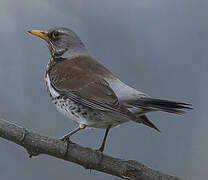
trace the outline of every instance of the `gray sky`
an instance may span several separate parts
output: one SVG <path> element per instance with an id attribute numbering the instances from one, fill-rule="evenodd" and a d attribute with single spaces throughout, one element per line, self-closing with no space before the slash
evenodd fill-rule
<path id="1" fill-rule="evenodd" d="M 0 0 L 0 33 L 1 37 L 0 46 L 1 55 L 0 66 L 0 116 L 10 121 L 34 130 L 42 134 L 57 138 L 75 128 L 75 124 L 57 112 L 50 102 L 46 92 L 43 76 L 45 67 L 48 61 L 49 53 L 44 43 L 37 38 L 30 36 L 26 31 L 32 29 L 44 29 L 61 26 L 71 28 L 77 33 L 87 46 L 92 55 L 105 65 L 126 83 L 154 97 L 187 102 L 193 104 L 196 109 L 184 115 L 175 115 L 157 112 L 148 115 L 161 130 L 160 134 L 149 128 L 133 123 L 127 123 L 111 130 L 105 152 L 107 154 L 122 158 L 136 160 L 164 172 L 178 176 L 184 179 L 205 179 L 208 175 L 207 169 L 208 163 L 208 143 L 207 139 L 208 125 L 207 114 L 208 100 L 208 85 L 207 81 L 208 73 L 208 20 L 208 1 L 202 0 L 173 0 L 130 0 L 107 0 L 103 1 L 91 0 L 59 0 L 32 1 L 26 0 Z M 118 178 L 94 171 L 90 172 L 74 164 L 43 155 L 33 159 L 29 159 L 25 151 L 13 144 L 1 139 L 0 144 L 0 153 L 1 157 L 0 170 L 2 179 L 20 179 L 24 180 L 47 179 L 53 180 L 60 179 L 79 179 L 100 180 L 105 179 L 114 180 Z M 85 146 L 96 148 L 100 145 L 104 130 L 87 130 L 73 136 L 73 141 Z"/>

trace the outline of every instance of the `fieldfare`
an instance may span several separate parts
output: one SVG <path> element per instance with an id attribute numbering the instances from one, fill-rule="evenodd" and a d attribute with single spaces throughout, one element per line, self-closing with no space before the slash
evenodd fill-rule
<path id="1" fill-rule="evenodd" d="M 82 129 L 89 127 L 105 129 L 105 135 L 99 150 L 103 152 L 109 129 L 125 122 L 132 121 L 144 124 L 158 131 L 160 130 L 147 118 L 146 113 L 154 111 L 164 111 L 166 112 L 180 114 L 191 108 L 190 104 L 152 98 L 146 94 L 135 89 L 125 84 L 116 77 L 105 67 L 90 56 L 86 47 L 75 32 L 67 28 L 54 28 L 46 31 L 34 30 L 28 32 L 45 40 L 50 52 L 50 59 L 45 72 L 45 79 L 48 93 L 52 102 L 60 112 L 77 123 L 79 127 L 63 137 L 62 140 L 67 140 L 69 143 L 69 137 Z"/>

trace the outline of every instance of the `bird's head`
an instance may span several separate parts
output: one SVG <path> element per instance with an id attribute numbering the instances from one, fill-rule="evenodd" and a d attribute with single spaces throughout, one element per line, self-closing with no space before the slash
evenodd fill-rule
<path id="1" fill-rule="evenodd" d="M 88 55 L 87 50 L 85 46 L 75 32 L 67 28 L 54 28 L 46 31 L 38 30 L 34 30 L 28 31 L 28 32 L 45 40 L 52 56 L 52 57 L 57 58 L 70 58 L 74 56 L 87 55 Z"/>

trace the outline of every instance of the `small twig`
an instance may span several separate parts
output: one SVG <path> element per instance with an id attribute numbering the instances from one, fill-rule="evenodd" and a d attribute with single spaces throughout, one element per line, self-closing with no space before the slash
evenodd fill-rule
<path id="1" fill-rule="evenodd" d="M 29 152 L 30 157 L 39 155 L 40 154 L 46 154 L 75 163 L 79 164 L 87 169 L 91 169 L 103 172 L 126 179 L 133 180 L 179 180 L 179 178 L 167 175 L 159 171 L 154 170 L 138 162 L 130 160 L 124 160 L 108 156 L 98 151 L 87 148 L 82 147 L 76 144 L 69 144 L 65 143 L 60 140 L 58 140 L 43 136 L 11 123 L 0 119 L 0 137 L 4 138 L 17 144 L 25 148 Z"/>

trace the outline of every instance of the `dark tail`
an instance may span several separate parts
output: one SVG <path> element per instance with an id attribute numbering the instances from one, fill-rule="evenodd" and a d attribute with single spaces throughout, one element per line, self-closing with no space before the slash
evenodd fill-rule
<path id="1" fill-rule="evenodd" d="M 186 112 L 186 110 L 188 110 L 192 109 L 192 105 L 190 104 L 179 102 L 165 100 L 149 98 L 140 98 L 140 99 L 133 101 L 129 102 L 129 104 L 130 104 L 137 107 L 145 109 L 149 109 L 155 111 L 153 110 L 159 111 L 163 111 L 171 113 L 182 114 Z"/>
<path id="2" fill-rule="evenodd" d="M 150 127 L 158 131 L 159 132 L 161 131 L 148 119 L 146 115 L 143 115 L 139 117 L 142 119 L 142 123 L 145 124 L 145 125 Z"/>

